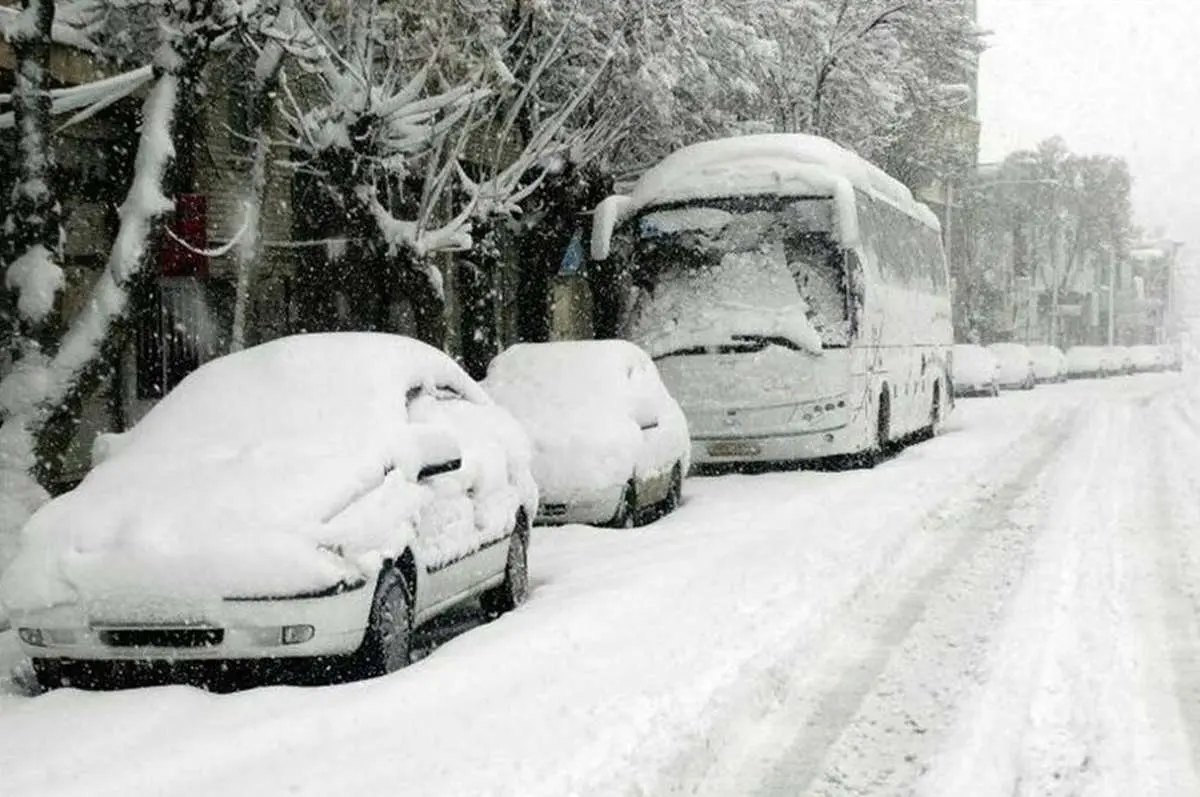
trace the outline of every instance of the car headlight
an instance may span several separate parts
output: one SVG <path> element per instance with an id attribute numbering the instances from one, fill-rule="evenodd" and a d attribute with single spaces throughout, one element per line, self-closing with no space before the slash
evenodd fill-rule
<path id="1" fill-rule="evenodd" d="M 23 627 L 18 629 L 18 635 L 22 642 L 31 646 L 41 647 L 45 647 L 47 643 L 45 632 L 41 629 Z"/>
<path id="2" fill-rule="evenodd" d="M 315 628 L 311 625 L 302 624 L 298 625 L 288 625 L 282 627 L 280 640 L 283 645 L 301 644 L 310 641 L 315 636 Z"/>

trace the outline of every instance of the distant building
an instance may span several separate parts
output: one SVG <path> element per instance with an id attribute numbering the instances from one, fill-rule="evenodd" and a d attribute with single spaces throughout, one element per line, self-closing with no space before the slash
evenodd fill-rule
<path id="1" fill-rule="evenodd" d="M 1128 261 L 1118 268 L 1113 304 L 1113 339 L 1119 345 L 1128 345 L 1170 342 L 1177 337 L 1178 317 L 1176 295 L 1178 256 L 1182 243 L 1168 240 L 1142 243 L 1131 250 Z"/>

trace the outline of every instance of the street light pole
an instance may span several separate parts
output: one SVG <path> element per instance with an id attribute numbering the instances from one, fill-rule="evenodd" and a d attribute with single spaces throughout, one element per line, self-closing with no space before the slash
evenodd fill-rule
<path id="1" fill-rule="evenodd" d="M 1109 278 L 1107 328 L 1107 346 L 1114 346 L 1115 326 L 1115 319 L 1114 315 L 1115 309 L 1116 267 L 1116 257 L 1114 252 L 1109 252 Z"/>

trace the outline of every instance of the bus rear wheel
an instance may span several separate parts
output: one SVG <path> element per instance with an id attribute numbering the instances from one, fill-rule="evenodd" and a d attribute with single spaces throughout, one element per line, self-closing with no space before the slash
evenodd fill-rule
<path id="1" fill-rule="evenodd" d="M 940 382 L 934 384 L 931 404 L 929 425 L 920 431 L 920 438 L 924 440 L 934 439 L 941 425 L 942 417 L 941 386 Z"/>
<path id="2" fill-rule="evenodd" d="M 876 447 L 880 453 L 881 458 L 887 451 L 890 445 L 890 399 L 886 388 L 880 397 L 876 435 Z"/>

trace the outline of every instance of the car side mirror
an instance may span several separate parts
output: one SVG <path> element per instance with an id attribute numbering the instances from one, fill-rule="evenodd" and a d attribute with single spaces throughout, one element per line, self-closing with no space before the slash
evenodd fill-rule
<path id="1" fill-rule="evenodd" d="M 649 398 L 644 396 L 640 396 L 634 400 L 632 411 L 633 418 L 642 431 L 653 429 L 659 427 L 659 417 L 657 408 Z"/>
<path id="2" fill-rule="evenodd" d="M 417 481 L 423 481 L 436 476 L 457 471 L 462 468 L 462 456 L 461 449 L 456 438 L 445 430 L 436 428 L 425 428 L 417 432 L 417 446 L 421 463 L 417 476 Z"/>
<path id="3" fill-rule="evenodd" d="M 93 468 L 105 462 L 122 449 L 127 441 L 126 433 L 101 432 L 94 439 L 91 452 L 91 464 Z"/>

